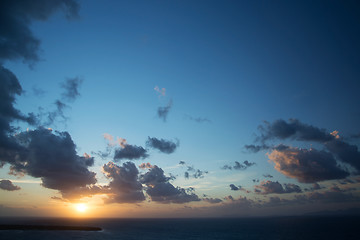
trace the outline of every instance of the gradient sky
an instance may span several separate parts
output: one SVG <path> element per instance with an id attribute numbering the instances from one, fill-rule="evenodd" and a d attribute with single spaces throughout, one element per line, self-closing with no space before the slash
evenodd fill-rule
<path id="1" fill-rule="evenodd" d="M 360 93 L 360 6 L 356 1 L 110 1 L 37 0 L 33 1 L 2 1 L 0 7 L 1 26 L 0 31 L 1 97 L 0 114 L 0 216 L 129 217 L 230 217 L 304 214 L 310 212 L 345 210 L 360 207 Z M 75 211 L 78 203 L 86 204 L 86 212 Z"/>

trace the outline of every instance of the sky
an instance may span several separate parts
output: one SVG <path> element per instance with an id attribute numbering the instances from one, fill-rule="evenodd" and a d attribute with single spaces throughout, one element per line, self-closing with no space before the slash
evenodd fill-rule
<path id="1" fill-rule="evenodd" d="M 356 211 L 360 209 L 360 80 L 360 7 L 357 1 L 135 1 L 17 0 L 0 2 L 0 56 L 0 216 L 103 217 L 240 217 L 296 215 L 324 212 Z"/>

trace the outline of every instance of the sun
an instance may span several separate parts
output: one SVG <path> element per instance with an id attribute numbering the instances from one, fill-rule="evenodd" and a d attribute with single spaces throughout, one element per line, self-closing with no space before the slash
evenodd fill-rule
<path id="1" fill-rule="evenodd" d="M 80 203 L 81 204 L 77 204 L 75 207 L 75 208 L 77 211 L 82 213 L 86 211 L 87 209 L 87 208 L 86 204 Z"/>

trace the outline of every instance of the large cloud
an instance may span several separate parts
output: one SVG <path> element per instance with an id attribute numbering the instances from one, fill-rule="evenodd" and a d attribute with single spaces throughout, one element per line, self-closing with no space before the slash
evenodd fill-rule
<path id="1" fill-rule="evenodd" d="M 14 107 L 16 100 L 16 95 L 20 95 L 22 91 L 21 85 L 15 75 L 10 71 L 4 67 L 0 66 L 0 161 L 5 161 L 5 159 L 14 157 L 15 151 L 21 148 L 16 142 L 13 136 L 15 129 L 10 125 L 15 120 L 24 121 L 31 124 L 35 123 L 35 117 L 31 114 L 26 116 Z"/>
<path id="2" fill-rule="evenodd" d="M 292 178 L 296 178 L 298 181 L 306 183 L 312 183 L 320 181 L 345 178 L 350 174 L 342 169 L 337 163 L 337 162 L 331 153 L 324 151 L 319 151 L 315 149 L 310 149 L 310 150 L 291 147 L 281 148 L 277 150 L 273 150 L 268 156 L 270 160 L 275 164 L 275 169 L 287 176 Z"/>
<path id="3" fill-rule="evenodd" d="M 346 166 L 351 166 L 356 172 L 354 173 L 359 174 L 360 170 L 360 153 L 357 146 L 347 143 L 344 139 L 339 136 L 338 131 L 330 131 L 307 124 L 305 124 L 296 119 L 291 119 L 287 121 L 280 119 L 271 123 L 267 122 L 259 127 L 261 134 L 256 140 L 262 143 L 259 145 L 246 145 L 245 148 L 254 152 L 264 149 L 271 149 L 271 153 L 268 155 L 271 161 L 275 163 L 275 169 L 290 177 L 296 178 L 301 182 L 307 182 L 307 183 L 319 181 L 345 178 L 353 171 Z M 289 147 L 285 145 L 271 146 L 268 141 L 275 140 L 293 140 L 309 142 L 315 142 L 324 146 L 324 150 L 308 149 L 301 149 L 293 147 Z"/>
<path id="4" fill-rule="evenodd" d="M 14 191 L 22 189 L 20 187 L 15 185 L 9 180 L 0 180 L 0 189 L 1 189 L 9 191 Z"/>
<path id="5" fill-rule="evenodd" d="M 164 171 L 156 165 L 141 177 L 141 182 L 147 186 L 146 193 L 148 194 L 152 201 L 163 203 L 184 203 L 194 201 L 200 201 L 200 198 L 196 194 L 191 191 L 194 189 L 186 189 L 178 187 L 175 187 L 168 181 L 172 178 L 164 176 Z"/>
<path id="6" fill-rule="evenodd" d="M 148 137 L 147 143 L 146 141 L 147 146 L 157 149 L 161 152 L 168 154 L 173 153 L 179 145 L 179 144 L 178 140 L 176 143 L 172 141 L 163 139 L 158 139 L 154 137 Z"/>
<path id="7" fill-rule="evenodd" d="M 76 1 L 70 0 L 56 0 L 52 1 L 44 0 L 22 1 L 2 0 L 4 1 L 0 1 L 0 23 L 1 21 L 0 34 L 1 38 L 0 45 L 0 63 L 7 60 L 21 59 L 29 63 L 33 63 L 39 60 L 38 52 L 40 44 L 40 41 L 32 33 L 30 29 L 31 22 L 34 20 L 38 20 L 45 21 L 56 11 L 60 9 L 63 10 L 68 18 L 77 17 L 79 6 Z"/>
<path id="8" fill-rule="evenodd" d="M 130 162 L 125 162 L 121 167 L 111 162 L 103 166 L 103 171 L 105 174 L 111 181 L 108 186 L 109 188 L 109 198 L 105 201 L 108 203 L 129 203 L 140 202 L 145 200 L 145 198 L 142 185 L 139 180 L 139 172 L 137 168 L 134 163 Z"/>
<path id="9" fill-rule="evenodd" d="M 76 155 L 76 146 L 67 132 L 56 132 L 54 133 L 50 130 L 41 128 L 36 130 L 24 132 L 16 136 L 17 141 L 22 145 L 22 150 L 17 153 L 17 157 L 14 159 L 4 159 L 4 161 L 10 164 L 10 168 L 13 174 L 27 174 L 37 178 L 41 178 L 43 187 L 59 190 L 61 192 L 71 191 L 73 188 L 84 187 L 87 185 L 96 183 L 95 173 L 88 170 L 88 167 L 92 166 L 95 160 L 87 155 L 84 157 Z"/>

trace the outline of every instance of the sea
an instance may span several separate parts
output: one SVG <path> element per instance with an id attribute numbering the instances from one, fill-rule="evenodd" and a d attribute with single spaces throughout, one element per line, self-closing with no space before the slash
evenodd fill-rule
<path id="1" fill-rule="evenodd" d="M 278 217 L 256 218 L 230 218 L 192 219 L 75 219 L 53 218 L 0 218 L 0 224 L 44 225 L 73 226 L 85 226 L 102 227 L 101 231 L 90 232 L 86 231 L 58 231 L 36 230 L 0 230 L 0 240 L 67 240 L 71 239 L 82 240 L 167 240 L 260 240 L 296 240 L 300 239 L 309 240 L 331 239 L 342 240 L 353 239 L 360 240 L 360 217 L 353 217 L 345 216 L 331 217 L 307 216 L 305 217 Z"/>

